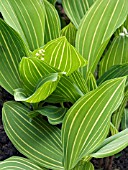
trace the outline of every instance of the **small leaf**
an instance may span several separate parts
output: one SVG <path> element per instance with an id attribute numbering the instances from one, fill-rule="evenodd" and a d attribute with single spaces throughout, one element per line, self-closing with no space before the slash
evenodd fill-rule
<path id="1" fill-rule="evenodd" d="M 7 134 L 11 141 L 18 150 L 28 158 L 34 162 L 41 167 L 45 167 L 49 169 L 55 169 L 59 170 L 63 169 L 62 162 L 62 151 L 61 138 L 61 134 L 60 129 L 47 123 L 47 122 L 39 117 L 34 118 L 31 123 L 29 120 L 28 114 L 31 110 L 26 107 L 23 105 L 17 102 L 11 102 L 13 101 L 5 103 L 2 112 L 2 116 L 5 130 Z"/>
<path id="2" fill-rule="evenodd" d="M 44 38 L 45 20 L 45 9 L 43 4 L 43 0 L 42 3 L 40 0 L 36 0 L 36 4 L 35 1 L 35 0 L 12 0 L 1 0 L 0 3 L 0 10 L 3 16 L 5 21 L 13 28 L 19 33 L 28 46 L 29 46 L 30 50 L 32 50 L 36 49 L 40 47 L 44 44 Z"/>
<path id="3" fill-rule="evenodd" d="M 101 86 L 89 93 L 82 97 L 70 108 L 66 114 L 63 122 L 62 131 L 62 140 L 64 156 L 64 167 L 68 170 L 74 167 L 83 157 L 87 156 L 97 148 L 103 141 L 106 137 L 108 133 L 109 130 L 110 120 L 112 113 L 118 108 L 122 101 L 123 97 L 124 90 L 126 78 L 116 78 L 118 79 L 113 79 L 105 82 Z"/>
<path id="4" fill-rule="evenodd" d="M 0 162 L 0 168 L 1 170 L 5 169 L 3 170 L 8 170 L 13 168 L 15 170 L 21 169 L 28 170 L 35 170 L 33 169 L 40 170 L 46 170 L 46 168 L 41 167 L 43 168 L 41 168 L 33 162 L 31 160 L 24 158 L 16 156 L 12 156 L 14 157 L 11 157 L 5 160 Z"/>
<path id="5" fill-rule="evenodd" d="M 105 140 L 102 145 L 98 147 L 100 148 L 95 152 L 91 154 L 91 156 L 97 158 L 101 158 L 111 156 L 119 152 L 128 146 L 128 129 L 125 130 L 113 136 L 106 139 Z"/>

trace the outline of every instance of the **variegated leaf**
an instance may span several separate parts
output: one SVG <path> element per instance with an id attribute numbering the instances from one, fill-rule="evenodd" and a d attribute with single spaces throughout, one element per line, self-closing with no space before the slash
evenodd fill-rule
<path id="1" fill-rule="evenodd" d="M 77 49 L 80 53 L 88 62 L 88 64 L 83 74 L 86 74 L 86 72 L 91 71 L 93 74 L 95 70 L 99 60 L 103 53 L 108 43 L 110 38 L 117 28 L 122 25 L 126 18 L 128 13 L 127 7 L 128 5 L 128 1 L 126 0 L 96 0 L 96 1 L 92 6 L 85 16 L 83 18 L 77 32 L 76 39 L 76 47 Z"/>
<path id="2" fill-rule="evenodd" d="M 12 0 L 1 0 L 0 3 L 0 10 L 6 22 L 18 32 L 29 47 L 31 51 L 40 47 L 44 44 L 44 38 L 45 20 L 45 10 L 43 2 L 43 0 L 42 1 L 42 3 L 40 0 L 36 0 L 36 4 L 35 1 L 35 0 Z"/>
<path id="3" fill-rule="evenodd" d="M 82 162 L 78 163 L 78 165 L 74 168 L 71 170 L 94 170 L 94 167 L 92 163 L 90 162 L 84 162 L 80 161 Z"/>
<path id="4" fill-rule="evenodd" d="M 64 167 L 68 170 L 74 167 L 83 157 L 88 156 L 92 152 L 101 144 L 108 134 L 110 122 L 110 118 L 113 112 L 118 108 L 122 101 L 126 79 L 126 78 L 122 78 L 113 79 L 108 81 L 107 81 L 95 90 L 89 93 L 82 97 L 70 108 L 66 114 L 63 122 L 62 133 L 62 138 L 64 157 Z"/>
<path id="5" fill-rule="evenodd" d="M 121 125 L 121 129 L 123 130 L 127 128 L 128 128 L 128 109 L 126 109 L 128 108 L 124 109 L 124 114 L 122 118 Z"/>
<path id="6" fill-rule="evenodd" d="M 4 127 L 7 134 L 11 141 L 18 150 L 28 158 L 34 162 L 41 167 L 45 167 L 49 169 L 54 169 L 59 170 L 63 169 L 62 162 L 62 151 L 61 138 L 61 134 L 60 129 L 47 123 L 47 122 L 39 117 L 33 119 L 30 123 L 29 119 L 28 114 L 31 110 L 26 107 L 23 105 L 17 102 L 8 102 L 4 104 L 4 106 L 2 112 Z"/>

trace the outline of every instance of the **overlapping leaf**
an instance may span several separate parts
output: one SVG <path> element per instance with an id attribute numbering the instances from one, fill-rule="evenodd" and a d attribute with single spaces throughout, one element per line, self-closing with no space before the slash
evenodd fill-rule
<path id="1" fill-rule="evenodd" d="M 33 50 L 38 48 L 44 44 L 44 38 L 45 20 L 45 9 L 43 4 L 43 0 L 42 3 L 40 0 L 36 0 L 36 4 L 35 1 L 35 0 L 12 0 L 1 0 L 0 3 L 0 10 L 6 22 L 18 32 L 26 43 L 27 43 L 30 48 L 30 50 Z"/>
<path id="2" fill-rule="evenodd" d="M 77 51 L 67 40 L 64 36 L 59 38 L 58 38 L 49 42 L 45 45 L 43 49 L 45 50 L 44 59 L 44 61 L 48 63 L 50 65 L 62 71 L 62 72 L 66 72 L 67 75 L 71 74 L 73 72 L 78 69 L 78 68 L 83 66 L 87 64 L 87 62 Z"/>
<path id="3" fill-rule="evenodd" d="M 17 169 L 32 170 L 36 170 L 34 169 L 39 170 L 46 170 L 46 168 L 40 167 L 33 162 L 28 159 L 16 156 L 14 156 L 10 158 L 0 162 L 0 169 L 3 170 L 3 169 L 6 170 L 12 169 L 19 170 Z"/>
<path id="4" fill-rule="evenodd" d="M 85 16 L 83 18 L 79 27 L 76 37 L 76 47 L 77 49 L 84 58 L 88 60 L 88 64 L 85 73 L 89 70 L 91 70 L 93 74 L 95 70 L 98 62 L 102 54 L 108 43 L 110 38 L 117 28 L 122 25 L 126 18 L 128 13 L 127 7 L 128 5 L 128 1 L 126 0 L 96 0 L 96 1 L 92 6 Z"/>
<path id="5" fill-rule="evenodd" d="M 19 62 L 20 62 L 22 57 L 28 55 L 28 50 L 24 44 L 21 38 L 17 33 L 16 31 L 15 31 L 10 27 L 2 20 L 0 20 L 0 85 L 10 93 L 13 94 L 14 92 L 12 91 L 16 88 L 17 88 L 21 87 L 21 83 L 19 73 L 18 66 L 19 68 Z"/>
<path id="6" fill-rule="evenodd" d="M 62 164 L 62 155 L 61 136 L 60 131 L 57 127 L 49 125 L 47 122 L 42 119 L 38 118 L 33 119 L 30 123 L 29 118 L 27 114 L 31 111 L 23 105 L 19 103 L 15 102 L 8 102 L 4 104 L 4 105 L 2 113 L 3 115 L 3 121 L 5 130 L 8 136 L 14 145 L 19 151 L 38 165 L 42 167 L 45 167 L 49 169 L 59 169 L 57 170 L 63 169 Z"/>
<path id="7" fill-rule="evenodd" d="M 56 1 L 57 0 L 48 0 L 51 4 L 55 5 Z"/>
<path id="8" fill-rule="evenodd" d="M 78 0 L 80 1 L 74 0 L 63 0 L 63 6 L 66 13 L 70 19 L 76 27 L 77 28 L 78 28 L 81 20 L 90 7 L 94 2 L 96 0 Z"/>
<path id="9" fill-rule="evenodd" d="M 113 136 L 106 139 L 96 152 L 92 153 L 91 156 L 97 158 L 101 158 L 111 156 L 119 152 L 128 146 L 128 129 L 125 130 Z"/>
<path id="10" fill-rule="evenodd" d="M 92 163 L 90 162 L 84 162 L 80 161 L 82 162 L 78 163 L 78 165 L 74 168 L 71 170 L 94 170 L 94 167 Z"/>
<path id="11" fill-rule="evenodd" d="M 128 128 L 128 109 L 126 109 L 128 108 L 124 109 L 124 114 L 122 118 L 121 125 L 121 129 L 123 130 L 127 128 Z"/>
<path id="12" fill-rule="evenodd" d="M 49 41 L 59 37 L 60 35 L 61 26 L 60 25 L 60 21 L 58 13 L 53 5 L 51 4 L 46 0 L 44 0 L 45 10 L 45 29 L 44 42 L 47 43 Z M 52 0 L 54 5 L 55 1 L 55 0 L 54 1 Z"/>
<path id="13" fill-rule="evenodd" d="M 119 78 L 107 81 L 95 90 L 87 94 L 79 99 L 69 110 L 66 114 L 64 119 L 62 131 L 62 138 L 64 157 L 64 167 L 68 170 L 74 167 L 83 157 L 87 156 L 97 148 L 97 146 L 101 144 L 107 135 L 109 129 L 110 119 L 110 118 L 112 114 L 119 106 L 122 101 L 123 97 L 123 93 L 125 85 L 126 78 Z"/>
<path id="14" fill-rule="evenodd" d="M 107 52 L 100 63 L 99 76 L 103 75 L 103 73 L 107 71 L 111 66 L 116 65 L 127 63 L 128 63 L 128 51 L 127 53 L 128 45 L 128 36 L 123 33 L 121 34 L 124 34 L 117 37 L 116 36 L 109 48 Z"/>

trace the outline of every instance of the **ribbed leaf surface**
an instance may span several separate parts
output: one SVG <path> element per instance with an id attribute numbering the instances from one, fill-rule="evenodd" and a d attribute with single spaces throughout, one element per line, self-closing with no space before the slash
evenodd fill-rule
<path id="1" fill-rule="evenodd" d="M 64 155 L 64 167 L 68 170 L 74 167 L 78 162 L 80 160 L 84 157 L 87 156 L 97 148 L 97 146 L 101 144 L 106 137 L 109 129 L 110 119 L 110 118 L 112 114 L 119 106 L 122 101 L 123 97 L 123 93 L 125 85 L 126 78 L 117 78 L 119 79 L 114 79 L 106 82 L 99 87 L 95 90 L 89 93 L 82 97 L 70 108 L 66 114 L 63 122 L 62 135 L 62 139 Z"/>
<path id="2" fill-rule="evenodd" d="M 127 128 L 128 128 L 128 109 L 124 109 L 124 114 L 122 118 L 121 125 L 121 129 L 123 130 Z"/>
<path id="3" fill-rule="evenodd" d="M 83 18 L 79 27 L 76 37 L 76 47 L 80 53 L 84 58 L 88 60 L 88 64 L 85 72 L 89 70 L 93 72 L 95 71 L 98 62 L 103 52 L 107 45 L 110 38 L 117 28 L 122 25 L 125 20 L 128 13 L 127 7 L 128 5 L 128 1 L 126 0 L 96 0 L 96 1 L 92 6 L 88 12 Z"/>
<path id="4" fill-rule="evenodd" d="M 5 130 L 8 136 L 14 145 L 20 152 L 33 161 L 38 165 L 42 167 L 45 167 L 49 169 L 59 169 L 57 170 L 63 169 L 62 164 L 62 151 L 60 131 L 57 127 L 53 126 L 52 126 L 42 119 L 38 118 L 33 119 L 31 123 L 29 120 L 30 119 L 27 114 L 31 111 L 30 110 L 21 104 L 16 102 L 8 102 L 4 104 L 4 105 L 2 113 L 3 115 L 3 121 Z"/>
<path id="5" fill-rule="evenodd" d="M 45 168 L 41 168 L 38 166 L 33 162 L 28 159 L 16 156 L 14 156 L 10 158 L 0 162 L 0 169 L 3 170 L 12 170 L 10 169 L 17 170 L 21 169 L 24 170 L 36 170 L 34 169 L 39 170 L 46 170 Z"/>
<path id="6" fill-rule="evenodd" d="M 77 29 L 79 25 L 81 20 L 90 7 L 94 2 L 96 0 L 78 0 L 80 1 L 76 0 L 63 0 L 63 6 L 66 13 L 70 19 L 76 27 Z"/>
<path id="7" fill-rule="evenodd" d="M 75 42 L 77 29 L 76 29 L 74 25 L 70 22 L 70 23 L 61 30 L 61 35 L 66 37 L 68 41 L 71 45 L 75 46 Z"/>
<path id="8" fill-rule="evenodd" d="M 115 38 L 109 48 L 107 52 L 100 63 L 100 65 L 99 76 L 103 75 L 103 73 L 107 71 L 111 66 L 116 65 L 122 64 L 124 63 L 128 63 L 128 36 L 124 35 L 120 35 L 120 36 Z"/>
<path id="9" fill-rule="evenodd" d="M 97 151 L 91 154 L 91 156 L 97 158 L 101 158 L 111 156 L 119 152 L 124 149 L 124 148 L 128 146 L 128 129 L 125 130 L 113 136 L 106 139 Z"/>
<path id="10" fill-rule="evenodd" d="M 57 73 L 52 73 L 42 78 L 41 79 L 37 84 L 35 88 L 35 90 L 32 95 L 28 96 L 27 95 L 27 94 L 24 89 L 16 89 L 14 93 L 14 97 L 16 101 L 24 101 L 30 103 L 35 103 L 45 100 L 47 97 L 51 95 L 56 88 L 59 81 L 62 75 L 63 74 Z"/>
<path id="11" fill-rule="evenodd" d="M 16 88 L 17 88 L 21 87 L 21 83 L 19 73 L 19 68 L 18 70 L 19 65 L 19 61 L 20 63 L 22 57 L 28 55 L 28 51 L 21 38 L 17 33 L 2 20 L 0 20 L 0 85 L 7 91 L 12 94 L 15 93 L 12 91 Z"/>
<path id="12" fill-rule="evenodd" d="M 74 168 L 71 170 L 94 170 L 94 167 L 92 163 L 90 162 L 84 162 L 80 161 L 82 162 L 80 163 Z"/>
<path id="13" fill-rule="evenodd" d="M 43 1 L 42 0 L 42 4 L 40 0 L 36 0 L 36 4 L 35 1 L 35 0 L 12 0 L 1 0 L 0 3 L 0 10 L 6 22 L 17 31 L 28 45 L 30 48 L 30 50 L 33 50 L 38 48 L 44 44 L 44 37 L 45 19 L 45 9 L 43 4 L 42 6 Z"/>
<path id="14" fill-rule="evenodd" d="M 44 47 L 45 53 L 44 57 L 44 61 L 48 63 L 50 65 L 62 71 L 62 72 L 66 72 L 67 75 L 71 74 L 73 72 L 78 69 L 78 68 L 83 66 L 87 64 L 87 62 L 67 40 L 65 37 L 61 37 L 47 43 Z"/>
<path id="15" fill-rule="evenodd" d="M 45 10 L 45 29 L 44 42 L 46 43 L 51 40 L 58 38 L 60 35 L 61 26 L 60 25 L 60 21 L 58 13 L 53 5 L 51 4 L 46 0 L 44 0 Z M 56 1 L 52 2 L 55 3 L 55 2 Z"/>

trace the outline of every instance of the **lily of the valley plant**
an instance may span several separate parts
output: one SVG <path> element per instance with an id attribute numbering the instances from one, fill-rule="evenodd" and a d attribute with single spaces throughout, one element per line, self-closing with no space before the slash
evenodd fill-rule
<path id="1" fill-rule="evenodd" d="M 14 97 L 15 101 L 9 101 L 4 104 L 2 111 L 2 118 L 5 130 L 8 136 L 14 145 L 26 158 L 18 157 L 12 157 L 4 161 L 0 161 L 0 169 L 10 169 L 41 170 L 45 169 L 66 170 L 93 170 L 94 166 L 90 161 L 92 157 L 101 158 L 111 156 L 119 152 L 123 149 L 128 146 L 128 112 L 126 105 L 128 98 L 128 83 L 127 79 L 128 73 L 128 12 L 128 0 L 63 0 L 62 3 L 64 9 L 71 22 L 67 26 L 62 29 L 59 16 L 55 6 L 55 0 L 0 0 L 0 11 L 4 19 L 0 21 L 0 85 Z M 119 133 L 119 128 L 122 129 Z"/>

